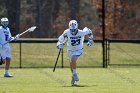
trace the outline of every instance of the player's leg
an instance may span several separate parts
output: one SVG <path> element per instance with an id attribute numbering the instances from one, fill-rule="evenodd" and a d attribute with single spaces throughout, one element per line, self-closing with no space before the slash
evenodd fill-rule
<path id="1" fill-rule="evenodd" d="M 6 60 L 6 57 L 3 55 L 4 53 L 3 49 L 1 47 L 0 52 L 0 65 L 4 64 Z"/>
<path id="2" fill-rule="evenodd" d="M 10 49 L 7 49 L 5 55 L 6 53 L 6 61 L 5 66 L 4 77 L 12 77 L 14 76 L 10 74 L 9 71 L 11 60 L 11 53 Z"/>
<path id="3" fill-rule="evenodd" d="M 72 69 L 76 69 L 76 65 L 77 63 L 76 62 L 78 58 L 77 56 L 72 56 L 70 64 L 71 72 L 74 73 L 76 72 Z"/>
<path id="4" fill-rule="evenodd" d="M 10 66 L 10 64 L 11 58 L 6 58 L 6 61 L 5 70 L 9 70 Z"/>
<path id="5" fill-rule="evenodd" d="M 77 74 L 76 69 L 76 65 L 77 63 L 76 62 L 78 58 L 76 55 L 73 55 L 70 63 L 70 67 L 73 75 L 76 74 Z"/>
<path id="6" fill-rule="evenodd" d="M 79 77 L 78 77 L 76 69 L 77 65 L 76 66 L 77 62 L 77 59 L 81 56 L 82 52 L 82 50 L 78 50 L 80 51 L 69 51 L 68 54 L 69 52 L 70 65 L 71 70 L 72 74 L 72 78 L 71 83 L 72 85 L 76 84 L 74 83 L 79 80 Z"/>
<path id="7" fill-rule="evenodd" d="M 75 84 L 75 81 L 79 81 L 79 78 L 76 71 L 76 65 L 77 63 L 76 62 L 78 58 L 78 57 L 74 55 L 74 57 L 73 55 L 70 63 L 70 67 L 72 72 L 72 79 L 71 83 L 72 85 Z"/>
<path id="8" fill-rule="evenodd" d="M 76 68 L 77 66 L 77 62 L 78 56 L 75 55 L 73 56 L 72 57 L 70 65 L 72 70 L 72 74 L 74 75 L 77 74 Z M 78 78 L 75 80 L 78 81 Z"/>
<path id="9" fill-rule="evenodd" d="M 10 67 L 10 64 L 11 58 L 8 58 L 7 56 L 5 66 L 5 71 L 8 71 Z"/>

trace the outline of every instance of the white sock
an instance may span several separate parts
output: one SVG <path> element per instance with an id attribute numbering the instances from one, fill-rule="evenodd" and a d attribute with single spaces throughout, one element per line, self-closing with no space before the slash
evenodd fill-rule
<path id="1" fill-rule="evenodd" d="M 76 69 L 73 69 L 73 74 L 76 74 Z"/>
<path id="2" fill-rule="evenodd" d="M 5 70 L 5 74 L 8 74 L 9 73 L 8 70 Z"/>

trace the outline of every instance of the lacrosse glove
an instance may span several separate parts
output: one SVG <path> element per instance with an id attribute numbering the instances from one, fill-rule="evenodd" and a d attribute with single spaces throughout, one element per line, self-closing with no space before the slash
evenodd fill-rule
<path id="1" fill-rule="evenodd" d="M 18 34 L 13 38 L 18 39 L 19 39 L 19 36 L 21 35 Z"/>
<path id="2" fill-rule="evenodd" d="M 18 37 L 21 35 L 17 34 L 14 38 L 14 42 L 15 41 L 20 38 Z"/>
<path id="3" fill-rule="evenodd" d="M 59 49 L 62 49 L 63 48 L 63 44 L 61 44 L 57 45 L 58 50 Z"/>
<path id="4" fill-rule="evenodd" d="M 88 40 L 87 45 L 88 46 L 92 46 L 94 42 L 93 40 Z"/>

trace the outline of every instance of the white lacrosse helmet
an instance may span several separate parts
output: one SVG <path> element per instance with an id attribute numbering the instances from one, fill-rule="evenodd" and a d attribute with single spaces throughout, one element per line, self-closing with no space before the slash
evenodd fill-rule
<path id="1" fill-rule="evenodd" d="M 8 18 L 5 17 L 1 19 L 1 22 L 2 26 L 7 27 L 9 23 L 9 22 Z"/>
<path id="2" fill-rule="evenodd" d="M 69 23 L 69 28 L 71 32 L 72 35 L 76 35 L 78 31 L 78 24 L 76 20 L 71 20 Z"/>

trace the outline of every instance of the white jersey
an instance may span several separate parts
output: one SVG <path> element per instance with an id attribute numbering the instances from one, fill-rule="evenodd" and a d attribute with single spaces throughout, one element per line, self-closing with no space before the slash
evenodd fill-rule
<path id="1" fill-rule="evenodd" d="M 10 48 L 9 43 L 6 44 L 4 43 L 8 42 L 9 39 L 10 41 L 11 35 L 10 31 L 8 27 L 6 28 L 2 28 L 4 27 L 0 26 L 0 44 L 5 44 L 4 46 L 6 48 Z"/>
<path id="2" fill-rule="evenodd" d="M 1 29 L 0 32 L 0 44 L 3 45 L 5 40 L 5 35 L 3 31 Z"/>
<path id="3" fill-rule="evenodd" d="M 68 50 L 78 50 L 83 49 L 84 36 L 92 33 L 92 31 L 86 27 L 82 30 L 78 29 L 78 31 L 76 35 L 72 35 L 70 31 L 70 29 L 66 29 L 63 33 L 58 39 L 58 43 L 56 44 L 61 43 L 67 42 Z M 91 37 L 88 37 L 92 39 L 93 38 L 93 34 Z"/>

